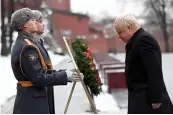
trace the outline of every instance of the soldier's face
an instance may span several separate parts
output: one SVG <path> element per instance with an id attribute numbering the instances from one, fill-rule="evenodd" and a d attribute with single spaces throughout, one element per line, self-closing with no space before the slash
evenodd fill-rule
<path id="1" fill-rule="evenodd" d="M 31 33 L 33 33 L 37 32 L 37 23 L 35 19 L 36 18 L 33 18 L 29 20 L 24 26 L 25 30 L 26 30 Z"/>
<path id="2" fill-rule="evenodd" d="M 43 34 L 44 33 L 44 29 L 45 25 L 43 21 L 44 20 L 39 19 L 41 20 L 36 20 L 37 22 L 37 33 L 39 34 Z"/>

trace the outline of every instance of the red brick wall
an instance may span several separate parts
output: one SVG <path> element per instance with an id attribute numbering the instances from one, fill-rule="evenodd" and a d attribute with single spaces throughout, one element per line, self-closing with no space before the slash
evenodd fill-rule
<path id="1" fill-rule="evenodd" d="M 111 52 L 116 52 L 116 42 L 115 38 L 109 38 L 108 40 L 107 38 L 108 50 Z"/>
<path id="2" fill-rule="evenodd" d="M 86 39 L 85 41 L 91 49 L 92 52 L 95 53 L 102 52 L 100 53 L 107 54 L 108 53 L 108 49 L 107 40 L 104 38 L 100 36 L 99 38 L 95 39 L 94 38 Z"/>
<path id="3" fill-rule="evenodd" d="M 57 1 L 59 0 L 46 0 L 47 3 L 50 8 L 54 8 L 64 10 L 70 10 L 70 0 L 61 0 L 61 4 L 60 2 Z"/>
<path id="4" fill-rule="evenodd" d="M 115 42 L 117 51 L 118 53 L 125 52 L 125 43 L 121 40 L 119 38 L 115 38 Z"/>
<path id="5" fill-rule="evenodd" d="M 111 39 L 107 39 L 108 49 L 110 51 L 115 52 L 113 53 L 117 52 L 118 53 L 125 52 L 125 45 L 120 39 L 116 38 L 109 38 Z"/>
<path id="6" fill-rule="evenodd" d="M 41 5 L 42 0 L 24 0 L 22 3 L 18 2 L 14 2 L 15 5 L 14 6 L 15 10 L 20 9 L 26 7 L 30 8 L 31 9 L 39 9 L 40 7 L 40 3 Z M 9 6 L 10 4 L 9 0 L 5 0 L 5 5 L 6 3 L 5 7 L 7 8 L 8 4 Z M 6 10 L 7 10 L 7 9 L 6 8 Z"/>
<path id="7" fill-rule="evenodd" d="M 98 23 L 94 24 L 89 24 L 90 29 L 91 28 L 102 29 L 103 29 L 105 25 L 103 24 L 98 24 L 100 23 L 96 24 Z"/>
<path id="8" fill-rule="evenodd" d="M 58 12 L 54 12 L 53 15 L 53 20 L 55 21 L 53 21 L 56 26 L 56 29 L 70 29 L 74 32 L 72 33 L 79 34 L 87 34 L 88 32 L 88 26 L 89 18 L 79 17 L 80 16 L 75 16 L 64 14 Z"/>
<path id="9" fill-rule="evenodd" d="M 53 18 L 56 32 L 56 38 L 59 45 L 63 47 L 65 45 L 61 45 L 65 43 L 64 42 L 62 38 L 62 34 L 61 31 L 64 30 L 71 30 L 73 35 L 71 36 L 76 35 L 84 35 L 88 34 L 88 26 L 89 18 L 79 18 L 79 16 L 76 16 L 64 14 L 58 12 L 54 12 L 53 14 Z"/>
<path id="10" fill-rule="evenodd" d="M 88 46 L 91 50 L 92 53 L 96 53 L 100 52 L 104 54 L 107 54 L 108 53 L 108 49 L 107 40 L 101 36 L 97 37 L 99 38 L 91 38 L 83 39 L 84 41 Z M 61 40 L 61 44 L 60 44 L 63 49 L 67 49 L 66 48 L 65 44 L 63 40 Z M 76 37 L 74 37 L 70 39 L 68 39 L 68 42 L 70 46 L 72 42 L 75 38 Z"/>
<path id="11" fill-rule="evenodd" d="M 39 9 L 42 2 L 43 1 L 45 1 L 47 4 L 49 8 L 55 8 L 63 10 L 70 10 L 70 0 L 60 0 L 63 2 L 59 3 L 58 0 L 24 0 L 24 2 L 22 3 L 16 2 L 15 5 L 15 9 L 19 9 L 24 7 L 28 7 L 32 9 Z M 5 0 L 5 3 L 6 5 L 10 3 L 9 2 L 8 0 Z"/>
<path id="12" fill-rule="evenodd" d="M 108 50 L 115 53 L 116 52 L 120 53 L 121 52 L 125 52 L 125 45 L 120 39 L 116 38 L 111 38 L 107 39 L 108 46 Z"/>

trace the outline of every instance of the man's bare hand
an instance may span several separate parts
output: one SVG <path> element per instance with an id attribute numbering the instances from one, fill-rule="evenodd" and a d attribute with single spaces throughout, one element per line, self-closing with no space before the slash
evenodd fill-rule
<path id="1" fill-rule="evenodd" d="M 153 109 L 157 109 L 161 107 L 160 106 L 163 104 L 161 103 L 153 103 L 152 106 Z"/>

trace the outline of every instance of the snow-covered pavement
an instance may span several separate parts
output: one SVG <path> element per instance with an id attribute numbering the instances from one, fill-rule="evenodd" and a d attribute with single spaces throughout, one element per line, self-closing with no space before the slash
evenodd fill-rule
<path id="1" fill-rule="evenodd" d="M 12 113 L 13 106 L 15 94 L 16 92 L 16 82 L 17 82 L 14 77 L 11 69 L 10 60 L 10 56 L 6 57 L 0 57 L 0 64 L 1 62 L 0 71 L 0 78 L 1 84 L 0 88 L 1 93 L 0 98 L 0 104 L 2 108 L 2 113 Z M 112 95 L 107 93 L 106 88 L 107 90 L 107 86 L 103 86 L 104 91 L 97 97 L 95 97 L 95 103 L 98 110 L 100 110 L 100 113 L 110 114 L 122 113 L 126 113 L 128 109 L 124 108 L 120 109 L 115 96 L 113 92 Z M 69 108 L 67 113 L 76 113 L 81 114 L 79 113 L 87 114 L 86 110 L 90 110 L 90 105 L 87 98 L 82 86 L 81 83 L 77 83 L 70 103 Z M 64 110 L 70 91 L 71 91 L 72 83 L 70 83 L 66 86 L 56 86 L 54 87 L 55 93 L 54 92 L 55 98 L 55 104 L 56 108 L 55 108 L 57 115 L 58 113 L 60 114 L 64 112 Z M 166 85 L 171 98 L 172 100 L 173 98 L 172 82 L 173 80 L 173 72 L 172 70 L 173 66 L 172 61 L 173 63 L 173 53 L 167 53 L 162 55 L 163 59 L 163 72 Z M 50 52 L 49 52 L 51 59 L 56 70 L 61 69 L 69 69 L 69 70 L 73 68 L 73 66 L 72 61 L 70 64 L 70 59 L 68 55 L 64 56 L 61 56 L 55 55 Z M 115 57 L 123 61 L 124 61 L 125 56 L 122 52 L 122 54 L 112 55 Z M 123 105 L 120 106 L 127 106 L 127 100 L 123 100 Z M 122 95 L 122 97 L 127 98 L 126 96 Z"/>
<path id="2" fill-rule="evenodd" d="M 112 95 L 107 93 L 106 88 L 106 86 L 103 86 L 103 93 L 102 93 L 94 99 L 95 101 L 96 107 L 99 111 L 100 109 L 100 113 L 106 113 L 104 114 L 111 113 L 113 114 L 118 113 L 126 113 L 126 109 L 120 110 L 120 109 L 117 104 Z M 90 109 L 90 105 L 83 88 L 81 84 L 82 83 L 77 83 L 76 87 L 75 88 L 73 96 L 69 108 L 68 112 L 71 113 L 86 113 L 86 111 Z M 64 110 L 67 99 L 71 90 L 72 84 L 68 84 L 68 86 L 56 86 L 55 89 L 55 98 L 56 112 L 58 113 L 62 113 L 62 110 Z M 54 68 L 59 69 L 67 69 L 69 70 L 74 68 L 72 67 L 74 67 L 72 62 L 70 62 L 70 58 L 68 58 L 66 59 L 60 63 Z M 66 99 L 66 101 L 65 101 L 61 99 Z M 61 97 L 63 98 L 58 98 Z M 60 65 L 62 66 L 59 66 Z"/>
<path id="3" fill-rule="evenodd" d="M 67 114 L 68 113 L 74 113 L 78 114 L 82 113 L 85 114 L 89 114 L 86 111 L 90 110 L 90 105 L 83 88 L 81 84 L 82 83 L 77 83 L 71 100 Z M 105 91 L 100 95 L 96 97 L 95 96 L 95 101 L 96 107 L 99 111 L 100 109 L 100 113 L 106 113 L 104 114 L 111 113 L 126 113 L 126 109 L 120 110 L 112 95 L 108 94 L 107 91 Z M 65 106 L 67 102 L 68 97 L 70 93 L 72 85 L 72 83 L 70 83 L 66 86 L 55 86 L 54 88 L 55 94 L 54 92 L 55 98 L 55 106 L 56 106 L 55 110 L 57 114 L 61 114 L 64 112 Z M 73 68 L 73 64 L 67 62 L 70 62 L 70 58 L 67 56 L 67 58 L 66 58 L 57 65 L 55 67 L 56 70 L 61 69 L 67 69 L 69 70 Z M 4 103 L 2 107 L 2 113 L 12 113 L 13 106 L 14 100 L 14 96 L 12 98 Z M 103 89 L 106 89 L 106 86 L 103 86 Z M 9 97 L 8 95 L 7 97 Z"/>

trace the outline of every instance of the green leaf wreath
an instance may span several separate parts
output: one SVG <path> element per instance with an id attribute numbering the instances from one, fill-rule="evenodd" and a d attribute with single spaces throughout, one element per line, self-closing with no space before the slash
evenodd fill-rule
<path id="1" fill-rule="evenodd" d="M 100 94 L 101 90 L 101 85 L 102 85 L 99 75 L 97 68 L 96 70 L 96 65 L 94 64 L 92 55 L 90 49 L 91 48 L 88 48 L 87 44 L 81 39 L 77 39 L 79 38 L 75 39 L 72 43 L 72 48 L 74 52 L 74 56 L 76 63 L 77 64 L 79 69 L 82 74 L 83 72 L 84 78 L 84 82 L 89 88 L 92 94 L 96 96 L 99 94 Z"/>

